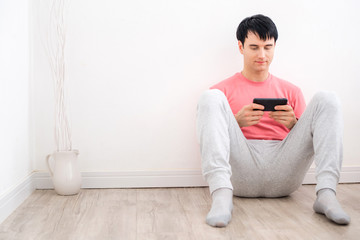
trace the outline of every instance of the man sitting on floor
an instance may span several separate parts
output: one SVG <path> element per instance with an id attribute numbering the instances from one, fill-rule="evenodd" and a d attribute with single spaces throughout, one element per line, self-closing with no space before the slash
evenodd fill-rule
<path id="1" fill-rule="evenodd" d="M 243 19 L 237 30 L 237 36 L 239 49 L 244 58 L 244 66 L 242 71 L 223 81 L 213 86 L 202 95 L 198 103 L 197 122 L 197 133 L 202 159 L 203 174 L 209 185 L 212 201 L 211 209 L 207 216 L 206 221 L 210 226 L 223 227 L 227 225 L 231 219 L 233 204 L 232 199 L 233 195 L 241 197 L 280 197 L 289 195 L 301 185 L 305 175 L 314 159 L 317 170 L 316 177 L 317 181 L 316 190 L 317 198 L 313 206 L 314 211 L 321 214 L 325 214 L 327 218 L 339 224 L 348 224 L 350 220 L 349 216 L 344 212 L 336 198 L 336 188 L 339 178 L 342 161 L 342 140 L 343 128 L 342 115 L 338 98 L 335 94 L 328 92 L 320 92 L 315 95 L 307 107 L 301 90 L 297 86 L 269 74 L 269 67 L 272 61 L 278 35 L 276 27 L 271 19 L 260 14 Z M 277 105 L 272 112 L 264 111 L 264 106 L 252 103 L 254 98 L 288 98 L 288 105 Z"/>

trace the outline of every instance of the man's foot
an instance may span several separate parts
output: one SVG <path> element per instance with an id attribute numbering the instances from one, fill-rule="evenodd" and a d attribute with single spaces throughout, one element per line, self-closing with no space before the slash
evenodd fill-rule
<path id="1" fill-rule="evenodd" d="M 231 219 L 231 215 L 233 207 L 233 203 L 232 199 L 233 197 L 233 193 L 231 189 L 225 188 L 221 188 L 216 190 L 212 193 L 212 204 L 211 209 L 208 214 L 206 219 L 206 223 L 211 226 L 216 227 L 223 227 L 227 226 L 227 225 Z"/>
<path id="2" fill-rule="evenodd" d="M 333 221 L 338 224 L 345 225 L 346 225 L 350 223 L 350 217 L 344 212 L 336 198 L 335 192 L 331 189 L 325 188 L 327 189 L 322 189 L 318 191 L 317 198 L 313 206 L 314 211 L 317 213 L 323 214 L 329 219 Z"/>

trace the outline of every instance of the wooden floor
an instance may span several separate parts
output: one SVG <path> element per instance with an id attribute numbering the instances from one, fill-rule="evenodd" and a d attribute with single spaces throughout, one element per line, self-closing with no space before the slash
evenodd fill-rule
<path id="1" fill-rule="evenodd" d="M 205 224 L 205 217 L 211 206 L 211 200 L 207 188 L 120 189 L 82 189 L 78 195 L 65 197 L 57 195 L 53 190 L 37 190 L 11 215 L 0 225 L 0 240 L 21 239 L 49 240 L 54 239 L 64 240 L 71 239 L 78 240 L 87 239 L 105 240 L 112 239 L 130 240 L 134 239 L 145 240 L 159 239 L 182 240 L 191 239 L 195 240 L 228 239 L 327 239 L 360 239 L 360 184 L 340 184 L 338 188 L 338 198 L 345 211 L 349 213 L 352 219 L 351 225 L 345 226 L 339 226 L 329 221 L 323 216 L 313 212 L 312 205 L 315 199 L 314 185 L 305 185 L 290 196 L 285 198 L 269 199 L 234 198 L 234 206 L 232 222 L 225 228 L 213 228 Z"/>

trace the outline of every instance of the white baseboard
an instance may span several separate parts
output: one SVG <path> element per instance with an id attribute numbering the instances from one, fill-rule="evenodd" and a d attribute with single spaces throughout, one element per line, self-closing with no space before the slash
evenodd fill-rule
<path id="1" fill-rule="evenodd" d="M 0 223 L 2 223 L 20 204 L 31 195 L 36 188 L 33 181 L 33 174 L 31 174 L 28 176 L 16 186 L 8 192 L 2 195 L 0 199 Z"/>
<path id="2" fill-rule="evenodd" d="M 192 171 L 188 170 L 184 171 L 135 171 L 113 172 L 82 172 L 82 188 L 140 188 L 163 187 L 192 187 L 207 186 L 207 185 L 202 176 L 201 171 L 196 170 Z M 52 189 L 53 186 L 51 178 L 48 172 L 37 172 L 34 176 L 34 182 L 37 189 Z"/>
<path id="3" fill-rule="evenodd" d="M 360 181 L 360 167 L 356 167 L 358 166 L 354 167 L 343 167 L 341 171 L 340 176 L 339 183 L 359 183 Z M 315 168 L 310 168 L 306 175 L 304 179 L 303 184 L 316 184 L 316 172 Z"/>
<path id="4" fill-rule="evenodd" d="M 181 170 L 177 171 L 135 171 L 113 172 L 86 172 L 82 173 L 82 188 L 139 188 L 162 187 L 192 187 L 207 186 L 200 170 L 195 170 L 191 171 L 187 170 Z M 7 193 L 0 197 L 0 223 L 4 220 L 36 189 L 53 189 L 53 186 L 51 178 L 48 172 L 34 172 L 23 180 L 23 181 Z M 360 183 L 360 166 L 358 167 L 343 167 L 341 172 L 340 183 Z M 304 179 L 303 184 L 316 184 L 315 173 L 315 168 L 310 168 Z"/>
<path id="5" fill-rule="evenodd" d="M 161 187 L 190 187 L 207 186 L 207 184 L 204 180 L 200 170 L 184 171 L 178 170 L 180 171 L 135 171 L 113 172 L 82 172 L 82 188 L 138 188 Z M 340 183 L 360 183 L 360 167 L 343 167 L 341 172 Z M 34 183 L 37 189 L 52 189 L 53 185 L 50 176 L 48 172 L 38 172 L 33 175 Z M 314 168 L 310 168 L 304 179 L 303 184 L 316 184 L 315 173 L 316 173 Z"/>

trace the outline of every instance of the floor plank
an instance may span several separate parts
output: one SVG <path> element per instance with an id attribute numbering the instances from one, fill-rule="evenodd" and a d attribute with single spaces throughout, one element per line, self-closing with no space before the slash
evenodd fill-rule
<path id="1" fill-rule="evenodd" d="M 225 228 L 212 228 L 205 223 L 205 217 L 211 206 L 211 201 L 208 188 L 165 188 L 143 189 L 82 189 L 78 195 L 72 196 L 59 196 L 52 190 L 37 190 L 15 211 L 0 225 L 0 240 L 11 240 L 34 239 L 38 240 L 61 239 L 81 240 L 86 239 L 105 239 L 148 240 L 177 239 L 181 240 L 255 239 L 359 239 L 360 233 L 360 184 L 339 184 L 337 196 L 344 209 L 352 218 L 351 224 L 347 226 L 339 226 L 329 221 L 323 216 L 313 212 L 312 207 L 315 197 L 315 185 L 304 185 L 288 197 L 280 198 L 242 198 L 234 197 L 234 206 L 232 222 Z"/>

